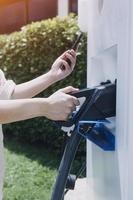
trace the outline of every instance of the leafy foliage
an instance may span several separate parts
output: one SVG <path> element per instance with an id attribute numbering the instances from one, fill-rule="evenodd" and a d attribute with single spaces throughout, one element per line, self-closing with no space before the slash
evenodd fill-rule
<path id="1" fill-rule="evenodd" d="M 21 32 L 15 32 L 9 35 L 0 36 L 0 65 L 2 69 L 5 73 L 8 79 L 13 79 L 17 83 L 21 83 L 32 79 L 48 71 L 56 58 L 62 54 L 65 50 L 70 49 L 77 36 L 79 29 L 77 25 L 77 18 L 73 15 L 68 16 L 68 17 L 61 19 L 58 17 L 33 23 L 22 28 Z M 42 140 L 44 141 L 45 145 L 51 145 L 54 147 L 59 147 L 62 139 L 62 134 L 56 129 L 54 124 L 48 120 L 44 118 L 35 118 L 35 119 L 14 123 L 4 126 L 5 131 L 33 142 L 33 141 Z M 87 47 L 86 35 L 84 35 L 78 52 L 77 59 L 77 63 L 74 71 L 68 78 L 61 81 L 55 84 L 39 95 L 44 97 L 48 96 L 60 88 L 70 85 L 81 88 L 85 87 L 86 83 L 86 59 Z"/>

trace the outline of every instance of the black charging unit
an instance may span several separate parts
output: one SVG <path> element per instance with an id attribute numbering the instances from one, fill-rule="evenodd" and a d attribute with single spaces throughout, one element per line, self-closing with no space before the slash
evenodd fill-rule
<path id="1" fill-rule="evenodd" d="M 71 94 L 79 99 L 80 105 L 75 112 L 74 111 L 67 121 L 60 121 L 56 122 L 59 128 L 64 131 L 67 135 L 67 142 L 58 172 L 55 184 L 53 190 L 51 200 L 64 200 L 65 191 L 70 189 L 74 189 L 76 177 L 70 175 L 70 172 L 73 161 L 81 139 L 84 138 L 88 139 L 101 148 L 106 151 L 115 151 L 115 137 L 113 133 L 107 128 L 106 124 L 110 123 L 108 119 L 116 115 L 116 81 L 112 83 L 108 81 L 95 87 L 91 88 L 87 88 Z"/>

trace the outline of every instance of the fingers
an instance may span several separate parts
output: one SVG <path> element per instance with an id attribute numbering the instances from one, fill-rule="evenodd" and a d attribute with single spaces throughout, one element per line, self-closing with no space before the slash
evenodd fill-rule
<path id="1" fill-rule="evenodd" d="M 79 98 L 73 97 L 73 102 L 75 106 L 79 106 L 80 104 L 79 100 L 77 99 Z"/>
<path id="2" fill-rule="evenodd" d="M 72 49 L 70 50 L 69 50 L 63 53 L 60 57 L 61 59 L 66 61 L 69 60 L 68 64 L 70 64 L 67 66 L 71 67 L 72 65 L 72 69 L 73 68 L 76 62 L 76 52 Z"/>
<path id="3" fill-rule="evenodd" d="M 68 50 L 71 55 L 75 58 L 76 58 L 76 50 L 75 52 L 72 48 L 71 50 Z"/>
<path id="4" fill-rule="evenodd" d="M 67 120 L 70 115 L 71 118 L 71 114 L 76 110 L 76 106 L 80 105 L 79 104 L 78 98 L 75 97 L 67 93 L 78 91 L 78 89 L 71 86 L 68 86 L 68 87 L 61 89 L 56 92 L 48 98 L 48 104 L 50 107 L 49 106 L 47 117 L 51 119 L 58 120 Z"/>
<path id="5" fill-rule="evenodd" d="M 66 94 L 79 91 L 79 89 L 77 88 L 71 87 L 73 86 L 69 86 L 67 87 L 66 87 L 62 89 L 60 89 L 60 91 Z M 79 106 L 80 104 L 79 100 L 77 100 L 79 99 L 71 95 L 68 96 L 70 96 L 70 100 L 74 105 L 75 106 Z"/>
<path id="6" fill-rule="evenodd" d="M 69 67 L 72 67 L 72 69 L 76 62 L 75 56 L 74 58 L 70 53 L 67 53 L 65 54 L 66 60 L 70 60 L 69 61 L 68 65 L 69 63 Z"/>
<path id="7" fill-rule="evenodd" d="M 66 87 L 59 90 L 65 93 L 68 93 L 75 92 L 79 90 L 78 88 L 75 88 L 71 86 Z"/>
<path id="8" fill-rule="evenodd" d="M 71 54 L 75 59 L 76 57 L 76 52 L 72 49 L 70 50 L 68 50 L 63 53 L 60 57 L 62 60 L 67 52 L 68 53 Z"/>
<path id="9" fill-rule="evenodd" d="M 79 100 L 77 100 L 79 99 L 71 95 L 66 95 L 69 97 L 66 104 L 67 106 L 65 112 L 65 116 L 64 117 L 66 121 L 70 115 L 71 117 L 72 112 L 76 110 L 76 106 L 79 106 L 80 104 Z M 67 92 L 65 93 L 69 92 L 68 93 L 72 91 L 77 91 L 79 90 L 70 86 L 68 87 L 67 87 L 63 89 L 62 88 L 62 92 Z"/>
<path id="10" fill-rule="evenodd" d="M 76 53 L 72 48 L 71 50 L 67 50 L 64 55 L 68 54 L 71 55 L 75 60 L 76 56 Z"/>
<path id="11" fill-rule="evenodd" d="M 63 69 L 67 71 L 70 71 L 70 68 L 72 71 L 72 69 L 68 63 L 67 61 L 63 60 L 62 59 L 62 64 L 64 68 Z"/>
<path id="12" fill-rule="evenodd" d="M 72 118 L 72 114 L 75 110 L 76 112 L 76 106 L 80 105 L 79 104 L 79 103 L 78 99 L 74 98 L 71 99 L 74 101 L 71 101 L 67 109 L 66 110 L 65 115 L 64 116 L 65 120 L 71 119 Z"/>

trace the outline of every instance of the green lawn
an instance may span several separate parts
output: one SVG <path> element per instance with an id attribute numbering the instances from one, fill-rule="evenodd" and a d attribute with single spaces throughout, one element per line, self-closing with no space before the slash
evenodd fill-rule
<path id="1" fill-rule="evenodd" d="M 57 153 L 56 153 L 49 149 L 49 150 L 41 144 L 31 144 L 13 139 L 13 138 L 8 136 L 5 140 L 5 145 L 6 167 L 6 171 L 4 187 L 4 200 L 50 200 L 51 193 L 53 184 L 54 183 L 58 168 L 61 157 L 57 156 Z M 78 169 L 80 168 L 82 163 L 85 159 L 85 155 L 80 153 L 74 162 L 72 169 L 72 173 L 77 173 Z"/>
<path id="2" fill-rule="evenodd" d="M 49 200 L 53 183 L 55 179 L 57 168 L 59 161 L 56 155 L 56 154 L 51 151 L 46 150 L 42 145 L 31 145 L 23 142 L 19 142 L 10 138 L 11 139 L 6 139 L 5 143 L 6 167 L 6 174 L 4 188 L 4 200 Z"/>

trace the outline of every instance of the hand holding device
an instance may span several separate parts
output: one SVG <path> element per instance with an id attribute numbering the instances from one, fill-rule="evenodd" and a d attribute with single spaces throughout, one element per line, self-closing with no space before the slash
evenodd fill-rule
<path id="1" fill-rule="evenodd" d="M 71 49 L 74 49 L 72 50 L 77 51 L 79 44 L 83 35 L 81 32 L 78 36 Z M 65 59 L 66 61 L 69 65 L 70 67 L 71 65 L 71 61 L 67 58 Z M 65 66 L 63 64 L 59 67 L 63 70 L 65 70 Z"/>

